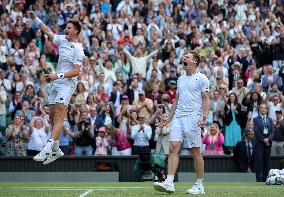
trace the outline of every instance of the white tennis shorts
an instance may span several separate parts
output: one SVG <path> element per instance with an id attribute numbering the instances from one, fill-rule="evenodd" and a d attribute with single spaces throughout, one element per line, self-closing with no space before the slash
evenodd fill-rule
<path id="1" fill-rule="evenodd" d="M 198 125 L 198 123 L 202 116 L 201 114 L 192 113 L 187 116 L 181 117 L 174 117 L 172 121 L 171 126 L 170 141 L 178 141 L 182 142 L 185 139 L 188 145 L 188 148 L 197 147 L 201 147 L 202 145 L 201 134 L 200 129 Z"/>
<path id="2" fill-rule="evenodd" d="M 72 83 L 68 84 L 62 84 L 64 83 L 57 84 L 59 83 L 54 83 L 53 85 L 52 83 L 51 89 L 49 95 L 49 99 L 48 97 L 49 104 L 54 104 L 61 103 L 68 107 L 69 104 L 72 96 L 74 92 L 75 88 L 75 87 Z"/>

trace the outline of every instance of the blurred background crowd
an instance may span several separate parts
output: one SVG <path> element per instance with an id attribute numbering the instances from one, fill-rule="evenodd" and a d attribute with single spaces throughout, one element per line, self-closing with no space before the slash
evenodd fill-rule
<path id="1" fill-rule="evenodd" d="M 253 137 L 253 118 L 257 117 L 260 104 L 265 102 L 268 107 L 268 116 L 272 118 L 275 129 L 272 151 L 273 155 L 284 155 L 283 89 L 284 65 L 284 21 L 283 0 L 107 0 L 2 0 L 0 6 L 0 121 L 1 155 L 16 156 L 34 155 L 42 149 L 50 135 L 48 97 L 51 85 L 44 77 L 45 73 L 56 70 L 59 49 L 31 23 L 27 16 L 27 11 L 34 10 L 37 16 L 57 34 L 62 34 L 66 22 L 71 18 L 77 19 L 82 23 L 81 40 L 84 46 L 85 57 L 82 69 L 79 75 L 76 90 L 71 99 L 59 145 L 66 155 L 129 155 L 144 152 L 169 153 L 169 137 L 170 127 L 160 129 L 155 127 L 163 113 L 168 113 L 176 96 L 177 78 L 184 73 L 182 61 L 183 54 L 188 50 L 198 50 L 202 58 L 198 70 L 210 78 L 211 106 L 207 123 L 201 129 L 204 144 L 203 153 L 209 155 L 240 154 L 235 146 L 242 141 L 249 142 Z M 182 155 L 187 145 L 183 144 Z"/>

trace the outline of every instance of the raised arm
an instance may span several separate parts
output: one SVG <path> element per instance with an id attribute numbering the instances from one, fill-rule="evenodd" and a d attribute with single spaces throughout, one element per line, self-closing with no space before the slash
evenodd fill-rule
<path id="1" fill-rule="evenodd" d="M 36 16 L 34 12 L 32 11 L 30 11 L 29 14 L 30 17 L 33 21 L 40 29 L 43 33 L 47 35 L 49 38 L 53 40 L 55 35 L 48 26 L 47 26 L 37 17 Z"/>

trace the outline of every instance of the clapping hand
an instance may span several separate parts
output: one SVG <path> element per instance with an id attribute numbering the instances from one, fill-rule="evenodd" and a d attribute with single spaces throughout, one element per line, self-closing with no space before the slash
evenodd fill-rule
<path id="1" fill-rule="evenodd" d="M 160 122 L 156 124 L 156 127 L 159 128 L 167 127 L 170 122 L 170 118 L 166 115 L 164 114 L 160 116 Z"/>

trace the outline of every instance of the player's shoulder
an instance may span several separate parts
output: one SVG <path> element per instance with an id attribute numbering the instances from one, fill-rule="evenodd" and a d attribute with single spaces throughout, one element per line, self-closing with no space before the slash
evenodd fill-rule
<path id="1" fill-rule="evenodd" d="M 84 51 L 82 43 L 77 42 L 77 43 L 74 44 L 74 45 L 76 52 L 77 53 L 84 54 Z"/>
<path id="2" fill-rule="evenodd" d="M 66 37 L 64 36 L 66 35 L 60 35 L 56 34 L 55 37 L 55 39 L 62 41 L 67 41 Z"/>
<path id="3" fill-rule="evenodd" d="M 197 72 L 196 74 L 199 79 L 204 80 L 208 80 L 208 77 L 202 73 L 201 72 Z"/>

